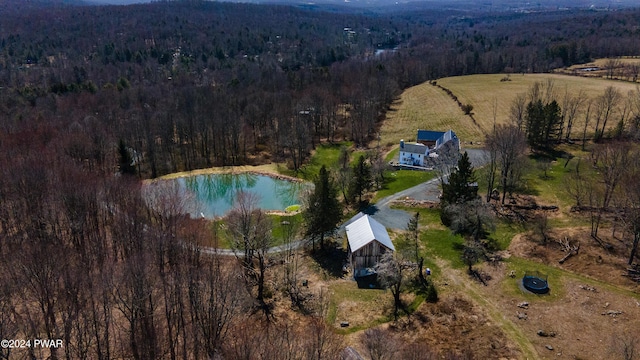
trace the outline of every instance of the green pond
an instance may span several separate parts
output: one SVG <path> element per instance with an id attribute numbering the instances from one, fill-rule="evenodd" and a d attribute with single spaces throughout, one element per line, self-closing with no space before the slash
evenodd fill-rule
<path id="1" fill-rule="evenodd" d="M 309 188 L 310 184 L 301 182 L 290 181 L 253 173 L 235 173 L 233 174 L 212 174 L 183 177 L 165 181 L 174 182 L 181 197 L 186 202 L 184 208 L 193 218 L 203 216 L 208 219 L 225 215 L 234 205 L 238 193 L 243 192 L 252 194 L 257 201 L 257 206 L 264 210 L 285 210 L 287 207 L 301 203 L 300 197 L 303 191 Z"/>

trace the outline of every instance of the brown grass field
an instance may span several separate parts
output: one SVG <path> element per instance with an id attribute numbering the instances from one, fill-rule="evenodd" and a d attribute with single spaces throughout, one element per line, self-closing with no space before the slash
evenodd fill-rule
<path id="1" fill-rule="evenodd" d="M 381 143 L 390 146 L 398 144 L 400 139 L 407 141 L 415 140 L 417 128 L 444 131 L 450 128 L 454 130 L 464 144 L 482 142 L 486 133 L 491 129 L 494 121 L 494 104 L 497 104 L 496 123 L 507 123 L 509 119 L 509 109 L 515 97 L 519 94 L 526 93 L 535 82 L 546 83 L 548 79 L 553 80 L 557 100 L 560 104 L 566 90 L 575 94 L 582 90 L 588 99 L 593 99 L 602 94 L 609 85 L 617 88 L 624 96 L 637 89 L 638 83 L 555 74 L 511 74 L 508 81 L 500 81 L 507 75 L 503 74 L 491 74 L 487 75 L 473 75 L 438 79 L 437 84 L 451 90 L 461 103 L 473 105 L 473 115 L 476 121 L 476 125 L 443 90 L 428 83 L 424 83 L 407 89 L 393 106 L 381 128 Z M 576 136 L 584 123 L 584 117 L 579 115 L 574 129 Z M 614 114 L 614 121 L 610 122 L 612 128 L 618 120 Z"/>

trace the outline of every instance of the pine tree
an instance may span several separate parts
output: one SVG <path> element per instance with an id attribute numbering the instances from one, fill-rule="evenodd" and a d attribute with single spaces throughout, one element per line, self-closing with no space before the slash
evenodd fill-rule
<path id="1" fill-rule="evenodd" d="M 451 205 L 463 205 L 478 198 L 476 178 L 474 174 L 474 169 L 470 161 L 467 153 L 465 152 L 458 161 L 458 165 L 451 173 L 448 178 L 448 182 L 442 182 L 442 195 L 440 207 L 440 215 L 442 223 L 446 226 L 451 226 L 453 218 L 451 211 L 454 207 Z"/>
<path id="2" fill-rule="evenodd" d="M 544 143 L 540 145 L 548 145 L 552 141 L 556 142 L 560 139 L 562 128 L 562 122 L 561 109 L 558 103 L 554 100 L 546 105 L 545 104 L 544 110 L 545 122 Z"/>
<path id="3" fill-rule="evenodd" d="M 527 106 L 525 118 L 526 118 L 527 140 L 531 147 L 537 147 L 543 143 L 544 126 L 545 120 L 545 115 L 544 106 L 540 100 L 535 101 L 537 102 L 530 102 Z"/>
<path id="4" fill-rule="evenodd" d="M 136 172 L 131 155 L 124 142 L 121 138 L 118 143 L 119 165 L 119 170 L 121 174 L 126 175 L 134 175 Z"/>
<path id="5" fill-rule="evenodd" d="M 458 162 L 457 168 L 452 171 L 448 179 L 448 183 L 443 183 L 442 185 L 443 191 L 442 202 L 447 204 L 464 203 L 475 199 L 478 197 L 477 190 L 476 178 L 474 174 L 474 170 L 466 151 L 461 157 Z"/>
<path id="6" fill-rule="evenodd" d="M 349 191 L 351 200 L 357 197 L 360 204 L 362 201 L 362 196 L 365 192 L 369 190 L 371 186 L 371 179 L 372 179 L 370 166 L 366 162 L 365 156 L 361 155 L 358 160 L 358 163 L 354 165 L 353 170 L 353 176 Z"/>
<path id="7" fill-rule="evenodd" d="M 326 234 L 332 232 L 336 227 L 342 216 L 342 210 L 339 202 L 337 198 L 338 191 L 335 185 L 331 179 L 325 166 L 323 165 L 320 170 L 317 178 L 314 182 L 315 187 L 309 198 L 309 204 L 304 213 L 304 217 L 307 225 L 307 235 L 314 238 L 319 237 L 320 241 L 320 247 L 324 249 L 324 238 Z"/>
<path id="8" fill-rule="evenodd" d="M 530 146 L 534 148 L 538 148 L 547 147 L 551 141 L 556 141 L 560 139 L 562 128 L 562 122 L 561 109 L 557 102 L 554 100 L 544 105 L 539 99 L 535 102 L 530 102 L 527 106 L 526 114 L 527 132 L 527 139 Z"/>

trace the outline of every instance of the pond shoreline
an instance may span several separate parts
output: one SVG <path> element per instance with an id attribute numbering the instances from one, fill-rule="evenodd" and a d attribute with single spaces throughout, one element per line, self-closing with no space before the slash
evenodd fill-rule
<path id="1" fill-rule="evenodd" d="M 149 179 L 144 182 L 150 182 L 162 180 L 170 180 L 183 177 L 214 174 L 238 174 L 247 173 L 268 176 L 276 179 L 297 182 L 305 182 L 305 180 L 295 177 L 284 175 L 278 172 L 279 164 L 273 163 L 254 166 L 244 165 L 246 166 L 234 166 L 214 167 L 174 173 L 164 175 L 155 179 Z"/>
<path id="2" fill-rule="evenodd" d="M 291 185 L 279 185 L 286 188 L 302 186 L 308 181 L 294 177 L 281 174 L 277 171 L 281 165 L 275 164 L 268 164 L 256 166 L 213 167 L 169 174 L 153 179 L 144 180 L 143 184 L 152 186 L 156 184 L 170 183 L 176 181 L 185 186 L 184 182 L 193 179 L 195 188 L 190 190 L 200 194 L 201 180 L 210 186 L 218 182 L 220 177 L 230 176 L 234 179 L 238 177 L 244 179 L 255 178 L 250 182 L 244 180 L 234 185 L 229 184 L 221 186 L 228 186 L 237 187 L 240 183 L 242 188 L 248 190 L 265 196 L 260 196 L 260 206 L 268 215 L 285 216 L 292 216 L 301 213 L 301 204 L 291 204 L 291 199 L 283 201 L 279 199 L 281 195 L 275 196 L 275 188 L 271 188 L 278 182 L 282 184 L 287 183 Z M 209 193 L 204 199 L 196 194 L 194 199 L 198 204 L 200 216 L 212 219 L 223 218 L 229 210 L 228 204 L 224 204 L 222 200 L 229 196 L 236 196 L 227 194 L 227 190 L 223 190 L 223 193 L 213 196 Z M 197 217 L 197 212 L 191 214 L 192 219 Z M 213 187 L 218 191 L 223 188 Z M 265 193 L 264 185 L 268 186 Z"/>

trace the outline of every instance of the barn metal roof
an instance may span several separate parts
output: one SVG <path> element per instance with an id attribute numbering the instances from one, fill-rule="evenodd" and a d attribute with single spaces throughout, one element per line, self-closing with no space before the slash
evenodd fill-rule
<path id="1" fill-rule="evenodd" d="M 346 226 L 346 232 L 351 251 L 354 252 L 368 244 L 374 240 L 376 240 L 389 249 L 395 251 L 394 246 L 385 227 L 374 219 L 367 215 L 362 215 L 350 224 Z"/>
<path id="2" fill-rule="evenodd" d="M 418 129 L 417 134 L 417 139 L 418 141 L 422 140 L 427 141 L 435 141 L 437 140 L 445 134 L 445 132 L 441 131 L 436 131 L 424 130 Z"/>

